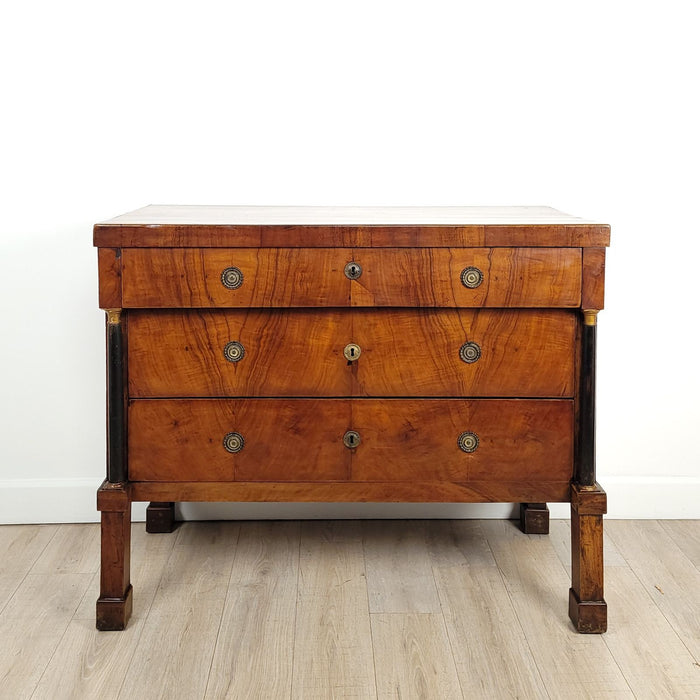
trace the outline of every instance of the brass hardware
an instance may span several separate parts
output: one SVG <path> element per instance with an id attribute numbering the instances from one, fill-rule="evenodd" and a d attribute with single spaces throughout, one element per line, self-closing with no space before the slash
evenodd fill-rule
<path id="1" fill-rule="evenodd" d="M 359 345 L 352 343 L 346 345 L 343 351 L 345 358 L 350 362 L 356 361 L 361 354 L 361 349 Z"/>
<path id="2" fill-rule="evenodd" d="M 361 440 L 360 436 L 358 432 L 353 430 L 349 430 L 344 434 L 343 438 L 343 442 L 346 447 L 352 449 L 356 448 L 360 444 Z"/>
<path id="3" fill-rule="evenodd" d="M 223 350 L 223 353 L 226 360 L 234 363 L 239 361 L 245 356 L 245 350 L 242 344 L 237 341 L 231 341 L 226 344 Z"/>
<path id="4" fill-rule="evenodd" d="M 460 357 L 464 362 L 469 364 L 477 362 L 481 356 L 481 347 L 476 343 L 471 341 L 462 345 L 459 352 Z"/>
<path id="5" fill-rule="evenodd" d="M 597 318 L 598 310 L 584 309 L 583 312 L 584 320 L 584 324 L 588 326 L 597 326 Z"/>
<path id="6" fill-rule="evenodd" d="M 231 453 L 235 453 L 239 452 L 243 449 L 245 442 L 243 436 L 236 432 L 231 432 L 226 434 L 223 440 L 223 445 L 226 450 Z"/>
<path id="7" fill-rule="evenodd" d="M 351 280 L 356 280 L 361 276 L 362 272 L 362 268 L 357 262 L 351 261 L 346 264 L 344 269 L 344 273 L 347 278 Z"/>
<path id="8" fill-rule="evenodd" d="M 119 324 L 120 320 L 121 313 L 122 309 L 105 309 L 107 316 L 107 320 L 108 324 L 113 325 Z"/>
<path id="9" fill-rule="evenodd" d="M 473 267 L 468 267 L 463 269 L 460 276 L 462 284 L 466 287 L 472 289 L 476 288 L 483 282 L 483 273 L 479 268 Z"/>
<path id="10" fill-rule="evenodd" d="M 221 283 L 227 288 L 232 290 L 240 287 L 243 282 L 243 274 L 239 268 L 235 267 L 226 267 L 221 274 Z"/>
<path id="11" fill-rule="evenodd" d="M 479 438 L 475 433 L 471 432 L 463 432 L 458 439 L 458 445 L 460 449 L 466 453 L 472 453 L 478 448 L 479 444 Z"/>

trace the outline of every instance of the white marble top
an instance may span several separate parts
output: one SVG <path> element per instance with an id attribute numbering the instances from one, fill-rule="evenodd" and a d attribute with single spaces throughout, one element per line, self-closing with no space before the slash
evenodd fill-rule
<path id="1" fill-rule="evenodd" d="M 315 225 L 319 226 L 386 225 L 462 226 L 483 225 L 582 225 L 599 223 L 568 215 L 546 206 L 480 206 L 476 207 L 460 206 L 431 206 L 427 207 L 411 206 L 386 207 L 310 206 L 215 206 L 193 205 L 150 205 L 101 223 L 100 225 L 143 225 L 147 226 L 170 225 L 220 225 L 224 226 L 249 225 Z"/>

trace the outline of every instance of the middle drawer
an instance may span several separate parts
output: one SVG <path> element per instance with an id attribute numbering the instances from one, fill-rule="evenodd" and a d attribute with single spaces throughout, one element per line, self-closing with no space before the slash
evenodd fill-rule
<path id="1" fill-rule="evenodd" d="M 289 310 L 130 311 L 128 314 L 129 392 L 130 397 L 339 396 L 572 397 L 574 392 L 574 349 L 576 341 L 576 316 L 568 310 L 367 309 Z"/>

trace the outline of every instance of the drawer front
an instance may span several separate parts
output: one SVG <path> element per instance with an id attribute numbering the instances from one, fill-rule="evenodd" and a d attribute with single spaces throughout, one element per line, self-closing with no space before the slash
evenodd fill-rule
<path id="1" fill-rule="evenodd" d="M 573 402 L 568 400 L 516 400 L 304 399 L 186 399 L 178 400 L 133 400 L 129 406 L 129 478 L 134 481 L 291 481 L 417 482 L 438 481 L 461 483 L 561 482 L 571 479 L 573 460 Z M 357 435 L 346 437 L 350 447 L 343 442 L 349 430 Z"/>
<path id="2" fill-rule="evenodd" d="M 350 472 L 350 450 L 343 445 L 343 437 L 351 422 L 351 409 L 349 400 L 222 400 L 193 399 L 189 400 L 134 400 L 129 403 L 128 422 L 129 479 L 135 481 L 322 481 L 347 480 Z M 230 452 L 242 444 L 238 452 Z"/>
<path id="3" fill-rule="evenodd" d="M 353 306 L 495 307 L 578 307 L 580 303 L 582 258 L 581 249 L 561 248 L 403 248 L 399 249 L 354 249 L 354 260 L 363 268 L 362 276 L 352 284 L 351 297 Z"/>
<path id="4" fill-rule="evenodd" d="M 123 303 L 125 308 L 212 308 L 350 306 L 350 279 L 343 273 L 353 251 L 346 249 L 214 249 L 174 248 L 170 249 L 123 249 L 122 255 Z"/>
<path id="5" fill-rule="evenodd" d="M 361 442 L 354 451 L 352 463 L 352 479 L 358 481 L 418 481 L 441 480 L 455 482 L 483 481 L 512 482 L 545 481 L 551 482 L 568 481 L 573 476 L 573 401 L 567 400 L 486 399 L 480 400 L 358 400 L 353 403 L 352 427 L 358 432 Z M 466 453 L 459 444 L 462 435 L 464 448 L 474 450 Z"/>
<path id="6" fill-rule="evenodd" d="M 284 396 L 478 396 L 567 397 L 574 393 L 574 355 L 577 321 L 573 312 L 546 310 L 499 311 L 490 310 L 431 309 L 255 310 L 130 312 L 128 322 L 129 392 L 131 397 Z M 349 361 L 343 352 L 350 343 L 359 346 L 358 359 Z"/>
<path id="7" fill-rule="evenodd" d="M 123 305 L 127 308 L 197 308 L 390 306 L 399 307 L 579 307 L 581 299 L 581 250 L 576 248 L 411 248 L 375 249 L 367 248 L 309 249 L 123 249 L 122 254 L 122 279 Z M 357 266 L 346 273 L 346 266 L 353 261 Z"/>

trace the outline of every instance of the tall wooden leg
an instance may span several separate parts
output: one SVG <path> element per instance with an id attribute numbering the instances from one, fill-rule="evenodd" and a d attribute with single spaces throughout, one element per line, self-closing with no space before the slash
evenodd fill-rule
<path id="1" fill-rule="evenodd" d="M 149 533 L 168 533 L 172 532 L 175 526 L 174 511 L 174 502 L 151 502 L 146 509 L 146 531 Z"/>
<path id="2" fill-rule="evenodd" d="M 526 534 L 549 534 L 549 510 L 546 503 L 520 503 L 520 524 L 522 531 Z"/>
<path id="3" fill-rule="evenodd" d="M 592 487 L 584 487 L 574 484 L 571 493 L 571 518 L 572 586 L 569 593 L 569 615 L 578 631 L 584 633 L 601 633 L 607 630 L 607 606 L 603 594 L 604 575 L 603 570 L 603 515 L 606 511 L 606 494 L 597 483 Z"/>
<path id="4" fill-rule="evenodd" d="M 101 562 L 100 593 L 96 607 L 96 625 L 98 630 L 124 630 L 132 611 L 132 588 L 130 580 L 131 505 L 127 485 L 123 483 L 110 483 L 105 481 L 98 491 L 98 508 L 101 512 Z"/>

